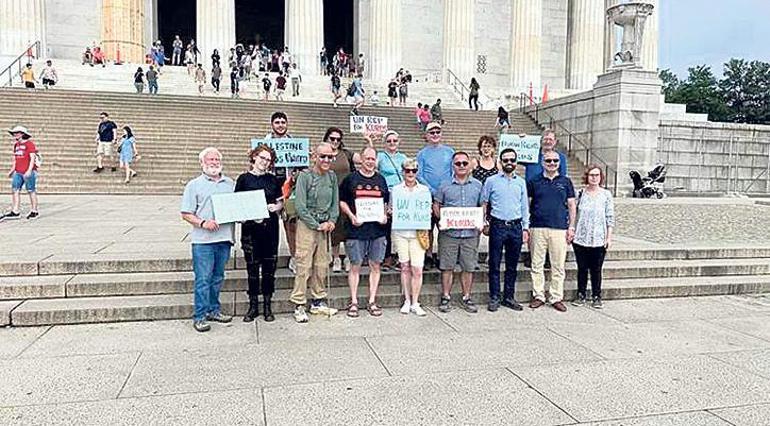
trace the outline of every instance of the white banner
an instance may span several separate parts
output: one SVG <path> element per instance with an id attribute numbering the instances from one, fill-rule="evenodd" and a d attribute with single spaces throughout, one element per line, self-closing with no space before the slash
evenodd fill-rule
<path id="1" fill-rule="evenodd" d="M 384 198 L 355 198 L 356 217 L 361 223 L 372 222 L 381 222 L 385 219 Z"/>
<path id="2" fill-rule="evenodd" d="M 443 230 L 446 229 L 481 229 L 484 225 L 483 208 L 479 207 L 442 207 L 440 210 L 440 215 L 439 228 Z"/>
<path id="3" fill-rule="evenodd" d="M 373 133 L 384 134 L 388 129 L 388 117 L 366 116 L 350 116 L 350 133 Z"/>

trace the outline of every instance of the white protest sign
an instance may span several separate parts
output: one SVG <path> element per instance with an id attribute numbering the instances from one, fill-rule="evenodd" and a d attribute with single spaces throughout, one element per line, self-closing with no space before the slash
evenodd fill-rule
<path id="1" fill-rule="evenodd" d="M 517 163 L 537 163 L 539 159 L 541 136 L 536 135 L 524 135 L 524 136 L 508 134 L 505 134 L 501 136 L 498 149 L 498 153 L 507 148 L 513 148 L 517 154 Z"/>
<path id="2" fill-rule="evenodd" d="M 483 228 L 484 224 L 483 208 L 479 207 L 441 207 L 440 214 L 439 229 L 479 229 Z"/>
<path id="3" fill-rule="evenodd" d="M 250 220 L 256 220 L 268 218 L 269 216 L 264 190 L 248 191 L 229 193 L 212 194 L 211 198 L 215 219 L 220 224 L 225 223 L 242 222 Z"/>
<path id="4" fill-rule="evenodd" d="M 397 185 L 391 193 L 393 209 L 392 219 L 393 217 L 392 230 L 431 230 L 431 215 L 432 197 L 430 191 L 426 189 L 422 191 L 408 191 Z"/>
<path id="5" fill-rule="evenodd" d="M 388 129 L 388 117 L 366 116 L 350 116 L 350 133 L 375 133 L 384 134 Z"/>
<path id="6" fill-rule="evenodd" d="M 355 198 L 356 217 L 359 222 L 365 223 L 370 222 L 382 222 L 385 217 L 384 203 L 383 198 Z"/>

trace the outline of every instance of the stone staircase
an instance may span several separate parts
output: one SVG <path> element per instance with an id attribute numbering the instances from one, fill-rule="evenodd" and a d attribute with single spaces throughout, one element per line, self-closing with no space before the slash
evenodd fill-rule
<path id="1" fill-rule="evenodd" d="M 3 107 L 0 111 L 0 127 L 6 128 L 18 124 L 26 125 L 33 134 L 44 159 L 39 184 L 41 192 L 56 193 L 180 193 L 184 183 L 199 172 L 197 153 L 206 146 L 217 146 L 224 152 L 226 168 L 235 175 L 247 166 L 245 154 L 251 138 L 262 138 L 269 130 L 269 117 L 275 111 L 285 111 L 289 117 L 291 134 L 296 137 L 309 137 L 312 142 L 319 142 L 328 125 L 349 129 L 349 115 L 346 109 L 315 103 L 220 99 L 211 97 L 174 96 L 166 95 L 153 96 L 128 93 L 74 91 L 67 90 L 31 91 L 15 88 L 2 88 Z M 118 126 L 129 125 L 134 131 L 142 159 L 135 165 L 141 175 L 129 185 L 124 185 L 120 173 L 93 175 L 95 144 L 95 132 L 100 111 L 107 111 Z M 475 154 L 478 137 L 483 134 L 494 134 L 494 112 L 445 109 L 445 142 Z M 411 108 L 367 107 L 362 108 L 361 114 L 387 116 L 390 126 L 401 133 L 401 150 L 413 156 L 423 144 L 422 135 L 416 125 Z M 528 116 L 511 114 L 512 126 L 517 132 L 538 133 L 538 129 Z M 360 149 L 364 142 L 360 135 L 345 134 L 345 143 L 351 149 Z M 0 157 L 0 167 L 8 167 L 10 157 Z"/>
<path id="2" fill-rule="evenodd" d="M 0 325 L 29 326 L 43 325 L 190 318 L 192 311 L 192 274 L 189 256 L 164 258 L 159 255 L 146 254 L 129 259 L 118 255 L 91 259 L 87 256 L 72 256 L 68 261 L 60 256 L 36 262 L 0 262 Z M 770 291 L 770 246 L 745 248 L 689 248 L 675 247 L 653 248 L 621 248 L 610 251 L 604 269 L 604 299 L 615 299 L 712 295 Z M 242 316 L 247 307 L 245 264 L 239 250 L 234 250 L 234 257 L 229 264 L 221 299 L 224 311 Z M 386 307 L 399 307 L 401 302 L 398 272 L 385 272 L 382 277 L 379 303 Z M 293 275 L 282 267 L 277 274 L 275 311 L 287 314 L 293 308 L 288 299 L 293 283 Z M 330 276 L 329 304 L 338 308 L 345 306 L 349 297 L 345 273 L 337 273 Z M 422 301 L 427 306 L 438 304 L 440 276 L 437 271 L 426 272 Z M 516 298 L 523 302 L 530 299 L 531 283 L 529 270 L 520 265 Z M 474 297 L 479 304 L 485 303 L 487 296 L 486 267 L 475 274 Z M 566 299 L 574 297 L 576 268 L 570 251 L 567 268 Z M 365 284 L 361 290 L 361 303 L 365 303 Z M 284 266 L 287 258 L 281 258 Z"/>

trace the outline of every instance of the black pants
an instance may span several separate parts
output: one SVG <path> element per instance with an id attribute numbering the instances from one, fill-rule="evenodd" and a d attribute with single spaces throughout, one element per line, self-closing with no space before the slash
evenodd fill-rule
<path id="1" fill-rule="evenodd" d="M 212 78 L 212 85 L 216 91 L 217 92 L 219 92 L 220 88 L 220 79 L 218 79 Z"/>
<path id="2" fill-rule="evenodd" d="M 475 106 L 475 110 L 478 111 L 478 95 L 470 95 L 469 98 L 469 107 L 470 109 L 474 109 L 474 104 Z"/>
<path id="3" fill-rule="evenodd" d="M 248 295 L 254 297 L 258 295 L 270 296 L 274 293 L 275 287 L 275 277 L 276 263 L 277 259 L 274 257 L 269 258 L 257 257 L 249 247 L 244 247 L 244 257 L 247 265 L 248 285 Z"/>
<path id="4" fill-rule="evenodd" d="M 586 296 L 588 277 L 590 271 L 592 294 L 593 298 L 601 297 L 602 268 L 606 253 L 606 247 L 587 247 L 572 243 L 578 268 L 577 278 L 578 286 L 578 294 L 584 297 Z"/>

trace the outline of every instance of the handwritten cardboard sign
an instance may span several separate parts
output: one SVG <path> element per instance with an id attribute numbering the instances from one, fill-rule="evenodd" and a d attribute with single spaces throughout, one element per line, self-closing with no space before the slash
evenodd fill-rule
<path id="1" fill-rule="evenodd" d="M 275 167 L 305 167 L 309 166 L 310 160 L 310 146 L 309 139 L 305 138 L 282 138 L 278 139 L 251 139 L 251 145 L 252 149 L 260 145 L 266 144 L 272 148 L 276 153 L 276 158 Z"/>
<path id="2" fill-rule="evenodd" d="M 383 198 L 355 198 L 356 217 L 361 223 L 374 222 L 382 222 L 385 217 L 384 201 Z"/>
<path id="3" fill-rule="evenodd" d="M 393 209 L 392 218 L 392 230 L 431 230 L 432 202 L 432 197 L 429 190 L 407 191 L 402 187 L 396 186 L 391 193 Z"/>
<path id="4" fill-rule="evenodd" d="M 507 148 L 513 148 L 517 154 L 517 161 L 520 163 L 537 163 L 538 161 L 540 149 L 541 136 L 537 135 L 526 135 L 524 136 L 508 134 L 503 134 L 500 139 L 498 150 L 498 153 Z"/>
<path id="5" fill-rule="evenodd" d="M 211 197 L 215 220 L 220 224 L 225 223 L 242 222 L 250 220 L 259 220 L 269 217 L 264 190 L 249 191 L 213 194 Z"/>
<path id="6" fill-rule="evenodd" d="M 384 134 L 388 129 L 388 117 L 366 116 L 350 116 L 350 133 L 375 133 Z"/>
<path id="7" fill-rule="evenodd" d="M 446 229 L 479 229 L 483 228 L 484 224 L 483 208 L 479 207 L 442 207 L 440 213 L 439 228 L 443 230 Z"/>

